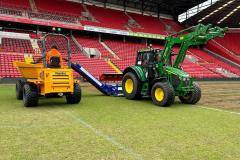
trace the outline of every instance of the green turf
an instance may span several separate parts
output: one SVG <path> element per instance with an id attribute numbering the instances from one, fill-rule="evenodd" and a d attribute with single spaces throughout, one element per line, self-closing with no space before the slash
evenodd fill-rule
<path id="1" fill-rule="evenodd" d="M 51 99 L 40 99 L 40 107 L 32 108 L 24 108 L 21 101 L 15 100 L 15 95 L 14 86 L 2 86 L 0 88 L 0 159 L 6 160 L 7 159 L 75 159 L 91 160 L 142 159 L 152 160 L 169 159 L 192 159 L 217 159 L 240 159 L 240 115 L 204 109 L 197 106 L 191 106 L 176 104 L 169 108 L 162 108 L 154 106 L 150 100 L 130 101 L 122 97 L 117 98 L 102 96 L 101 93 L 93 91 L 87 87 L 83 87 L 83 95 L 81 103 L 77 105 L 65 105 L 65 98 Z"/>

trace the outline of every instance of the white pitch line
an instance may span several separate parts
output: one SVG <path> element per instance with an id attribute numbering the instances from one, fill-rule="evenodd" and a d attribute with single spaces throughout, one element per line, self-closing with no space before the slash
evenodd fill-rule
<path id="1" fill-rule="evenodd" d="M 117 147 L 125 152 L 132 157 L 137 160 L 143 160 L 143 157 L 139 154 L 136 153 L 130 148 L 125 147 L 125 146 L 118 142 L 116 140 L 109 136 L 105 134 L 99 130 L 95 128 L 91 125 L 84 121 L 80 116 L 76 117 L 76 116 L 69 112 L 67 112 L 65 111 L 64 113 L 72 118 L 82 125 L 90 130 L 98 136 L 103 138 L 107 141 L 111 143 L 113 145 Z"/>
<path id="2" fill-rule="evenodd" d="M 207 107 L 198 107 L 198 108 L 211 110 L 215 111 L 228 113 L 238 115 L 240 115 L 240 112 L 234 112 L 220 109 Z"/>

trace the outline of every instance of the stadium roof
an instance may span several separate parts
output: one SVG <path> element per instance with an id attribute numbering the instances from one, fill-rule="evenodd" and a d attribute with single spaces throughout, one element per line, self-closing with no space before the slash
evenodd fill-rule
<path id="1" fill-rule="evenodd" d="M 239 28 L 240 26 L 240 0 L 220 0 L 211 6 L 202 11 L 188 19 L 185 23 L 189 25 L 194 25 L 198 23 L 208 24 L 209 23 L 221 26 L 226 26 L 232 28 Z"/>
<path id="2" fill-rule="evenodd" d="M 93 1 L 107 4 L 113 4 L 127 7 L 132 8 L 138 9 L 139 11 L 150 12 L 158 13 L 169 14 L 177 18 L 178 15 L 199 4 L 206 1 L 207 0 L 95 0 Z"/>

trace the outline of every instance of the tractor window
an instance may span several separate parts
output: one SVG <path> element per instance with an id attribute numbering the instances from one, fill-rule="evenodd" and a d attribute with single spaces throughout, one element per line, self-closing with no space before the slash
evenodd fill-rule
<path id="1" fill-rule="evenodd" d="M 155 60 L 156 62 L 160 62 L 161 60 L 161 55 L 162 57 L 161 51 L 157 52 L 156 52 L 155 56 Z"/>
<path id="2" fill-rule="evenodd" d="M 147 53 L 139 54 L 138 53 L 137 61 L 137 65 L 146 66 L 151 63 L 157 62 L 156 61 L 154 52 L 145 52 Z"/>
<path id="3" fill-rule="evenodd" d="M 153 52 L 148 52 L 146 53 L 145 53 L 143 58 L 145 63 L 146 64 L 153 63 L 155 61 L 154 54 Z"/>

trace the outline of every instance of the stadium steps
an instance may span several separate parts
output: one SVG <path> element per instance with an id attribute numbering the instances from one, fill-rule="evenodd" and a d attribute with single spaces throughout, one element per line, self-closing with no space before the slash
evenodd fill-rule
<path id="1" fill-rule="evenodd" d="M 79 50 L 81 52 L 85 55 L 87 56 L 88 55 L 80 43 L 78 43 L 78 42 L 74 36 L 71 36 L 71 38 L 74 43 Z"/>
<path id="2" fill-rule="evenodd" d="M 35 50 L 39 50 L 40 48 L 36 39 L 30 39 L 31 44 L 33 49 Z"/>
<path id="3" fill-rule="evenodd" d="M 119 59 L 119 58 L 116 53 L 103 42 L 100 42 L 100 43 L 107 51 L 113 55 L 113 57 Z"/>
<path id="4" fill-rule="evenodd" d="M 132 32 L 131 28 L 127 25 L 125 26 L 129 32 Z"/>
<path id="5" fill-rule="evenodd" d="M 122 74 L 122 71 L 117 67 L 119 66 L 117 66 L 109 59 L 105 61 L 109 64 L 107 65 L 111 66 L 118 74 Z"/>
<path id="6" fill-rule="evenodd" d="M 29 3 L 31 7 L 32 11 L 37 12 L 38 11 L 34 0 L 29 0 Z"/>
<path id="7" fill-rule="evenodd" d="M 97 22 L 97 20 L 96 19 L 88 9 L 86 5 L 82 4 L 82 6 L 84 10 L 84 11 L 88 13 L 92 20 L 92 21 Z"/>
<path id="8" fill-rule="evenodd" d="M 238 75 L 228 71 L 222 68 L 216 68 L 216 72 L 224 76 L 224 77 L 233 78 L 239 78 L 240 76 L 238 76 Z"/>
<path id="9" fill-rule="evenodd" d="M 137 28 L 135 27 L 140 28 L 144 28 L 134 19 L 133 18 L 133 17 L 126 12 L 125 11 L 125 15 L 130 19 L 128 20 L 132 20 L 136 23 L 134 24 L 137 26 L 132 28 Z M 129 24 L 128 25 L 129 27 L 127 27 L 127 28 L 131 29 L 129 28 L 130 26 L 131 27 Z"/>
<path id="10" fill-rule="evenodd" d="M 231 77 L 232 74 L 234 78 L 235 77 L 237 76 L 233 73 L 229 71 L 228 71 L 223 68 L 219 66 L 216 66 L 216 65 L 209 62 L 204 59 L 203 58 L 196 55 L 193 52 L 189 51 L 187 52 L 191 54 L 191 56 L 193 56 L 197 61 L 195 62 L 191 61 L 191 62 L 201 66 L 212 72 L 216 74 L 221 75 L 225 77 Z"/>
<path id="11" fill-rule="evenodd" d="M 172 26 L 166 23 L 160 18 L 161 19 L 159 19 L 161 23 L 165 26 L 165 30 L 168 35 L 170 32 L 170 34 L 175 33 L 176 33 L 176 32 Z"/>
<path id="12" fill-rule="evenodd" d="M 203 48 L 204 51 L 210 55 L 218 59 L 219 59 L 224 62 L 228 64 L 236 67 L 240 69 L 240 64 L 236 63 L 233 61 L 231 61 L 231 60 L 224 57 L 219 54 L 215 53 L 217 52 L 212 51 L 207 48 Z"/>

